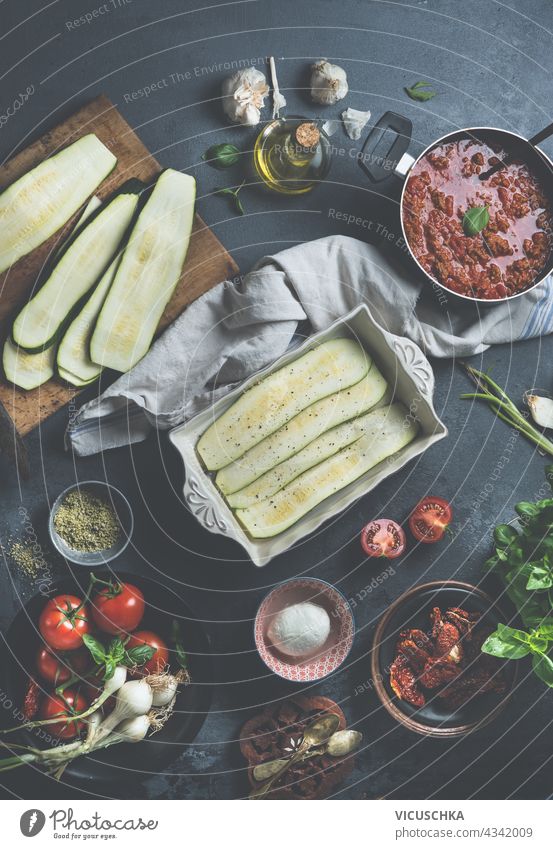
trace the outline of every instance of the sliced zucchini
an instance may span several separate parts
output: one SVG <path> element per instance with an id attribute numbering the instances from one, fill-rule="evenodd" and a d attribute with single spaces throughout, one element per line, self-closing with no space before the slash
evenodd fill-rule
<path id="1" fill-rule="evenodd" d="M 66 223 L 116 165 L 117 159 L 94 134 L 88 134 L 44 161 L 17 180 L 0 195 L 0 272 L 5 270 L 22 257 L 29 253 L 45 241 Z"/>
<path id="2" fill-rule="evenodd" d="M 236 516 L 252 538 L 271 538 L 287 529 L 324 500 L 353 482 L 379 463 L 411 442 L 417 434 L 418 427 L 402 404 L 395 403 L 390 406 L 372 412 L 373 422 L 364 435 L 351 445 L 302 474 L 271 497 L 250 507 L 236 510 Z"/>
<path id="3" fill-rule="evenodd" d="M 226 497 L 229 505 L 234 508 L 247 508 L 273 495 L 304 472 L 360 439 L 372 427 L 376 414 L 372 412 L 344 423 L 325 432 L 298 452 L 264 474 L 245 488 Z"/>
<path id="4" fill-rule="evenodd" d="M 218 472 L 215 481 L 219 489 L 226 495 L 242 490 L 265 473 L 298 452 L 326 431 L 342 423 L 365 413 L 381 400 L 385 393 L 387 385 L 385 380 L 373 361 L 367 375 L 354 385 L 314 403 L 296 415 L 286 424 L 254 446 L 238 459 Z"/>
<path id="5" fill-rule="evenodd" d="M 44 284 L 25 306 L 14 322 L 12 336 L 15 343 L 31 352 L 37 352 L 50 346 L 56 341 L 75 308 L 103 274 L 114 257 L 131 222 L 139 197 L 136 192 L 122 192 L 109 202 L 104 209 L 96 213 L 85 227 L 76 235 L 57 262 Z"/>
<path id="6" fill-rule="evenodd" d="M 88 385 L 94 382 L 96 378 L 89 380 L 83 380 L 69 371 L 66 370 L 57 366 L 57 373 L 59 378 L 75 387 L 83 387 Z"/>
<path id="7" fill-rule="evenodd" d="M 372 360 L 360 345 L 352 339 L 341 338 L 328 341 L 309 351 L 296 360 L 269 375 L 247 391 L 207 429 L 198 442 L 197 450 L 208 470 L 218 470 L 240 457 L 249 449 L 284 425 L 300 412 L 320 399 L 331 395 L 357 383 L 369 372 Z"/>
<path id="8" fill-rule="evenodd" d="M 55 353 L 55 347 L 32 355 L 23 349 L 17 347 L 9 337 L 5 342 L 3 350 L 3 370 L 8 381 L 25 390 L 31 390 L 37 388 L 54 376 Z"/>
<path id="9" fill-rule="evenodd" d="M 65 372 L 72 375 L 79 382 L 75 385 L 85 384 L 96 380 L 102 372 L 103 367 L 96 364 L 90 359 L 90 340 L 95 324 L 115 275 L 120 257 L 116 256 L 104 274 L 82 309 L 66 330 L 58 349 L 56 362 L 59 373 Z"/>
<path id="10" fill-rule="evenodd" d="M 133 229 L 114 280 L 99 317 L 91 339 L 91 357 L 94 363 L 125 373 L 140 360 L 148 351 L 163 312 L 174 291 L 180 277 L 188 248 L 193 222 L 196 186 L 194 178 L 169 168 L 160 176 Z"/>

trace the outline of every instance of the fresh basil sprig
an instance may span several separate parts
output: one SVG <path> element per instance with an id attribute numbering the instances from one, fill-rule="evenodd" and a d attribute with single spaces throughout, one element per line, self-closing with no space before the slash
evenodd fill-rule
<path id="1" fill-rule="evenodd" d="M 239 194 L 245 183 L 245 181 L 243 181 L 240 186 L 235 189 L 231 188 L 232 187 L 219 188 L 215 190 L 215 195 L 224 195 L 232 197 L 233 202 L 236 210 L 240 215 L 244 215 L 245 213 Z"/>
<path id="2" fill-rule="evenodd" d="M 230 167 L 238 162 L 240 155 L 240 151 L 235 145 L 228 143 L 222 143 L 211 146 L 202 156 L 202 159 L 214 167 L 220 169 L 225 169 Z"/>
<path id="3" fill-rule="evenodd" d="M 495 552 L 485 565 L 498 576 L 505 586 L 507 594 L 516 607 L 526 630 L 520 630 L 502 624 L 487 638 L 482 647 L 483 652 L 505 659 L 519 659 L 531 655 L 533 672 L 548 686 L 553 687 L 553 575 L 553 498 L 546 498 L 536 502 L 520 502 L 515 506 L 519 527 L 503 524 L 496 526 L 494 533 Z M 553 476 L 553 465 L 547 465 L 546 476 L 550 486 Z"/>
<path id="4" fill-rule="evenodd" d="M 488 206 L 475 206 L 469 208 L 464 215 L 462 221 L 463 230 L 467 236 L 476 236 L 488 225 L 490 218 Z"/>
<path id="5" fill-rule="evenodd" d="M 437 95 L 437 91 L 433 90 L 430 83 L 421 80 L 416 82 L 411 87 L 404 87 L 404 90 L 411 99 L 416 101 L 423 102 L 427 101 L 433 98 Z"/>
<path id="6" fill-rule="evenodd" d="M 140 645 L 128 650 L 121 638 L 117 637 L 111 640 L 107 648 L 96 638 L 89 634 L 85 634 L 82 641 L 88 649 L 94 661 L 99 668 L 98 674 L 105 681 L 112 678 L 118 665 L 122 665 L 131 668 L 141 666 L 153 657 L 155 649 L 148 645 Z"/>

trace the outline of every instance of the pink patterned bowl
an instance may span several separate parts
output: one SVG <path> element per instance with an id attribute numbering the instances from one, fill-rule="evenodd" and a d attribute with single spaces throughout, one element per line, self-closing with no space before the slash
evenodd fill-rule
<path id="1" fill-rule="evenodd" d="M 278 585 L 263 600 L 257 612 L 254 628 L 255 643 L 261 658 L 270 670 L 288 680 L 300 682 L 309 682 L 321 679 L 338 669 L 348 655 L 353 643 L 355 628 L 352 611 L 345 597 L 333 586 L 324 581 L 313 578 L 297 578 Z M 322 606 L 329 614 L 331 624 L 329 636 L 316 655 L 303 659 L 292 659 L 282 654 L 269 642 L 267 634 L 272 618 L 284 608 L 293 604 L 309 601 Z"/>

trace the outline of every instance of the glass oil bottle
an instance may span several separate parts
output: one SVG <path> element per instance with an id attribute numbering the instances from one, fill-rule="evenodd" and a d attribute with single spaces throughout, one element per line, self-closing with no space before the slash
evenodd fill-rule
<path id="1" fill-rule="evenodd" d="M 331 156 L 331 142 L 314 120 L 300 117 L 289 117 L 275 120 L 267 124 L 257 137 L 254 148 L 254 164 L 257 173 L 269 189 L 283 194 L 298 195 L 308 192 L 326 177 L 330 166 Z"/>

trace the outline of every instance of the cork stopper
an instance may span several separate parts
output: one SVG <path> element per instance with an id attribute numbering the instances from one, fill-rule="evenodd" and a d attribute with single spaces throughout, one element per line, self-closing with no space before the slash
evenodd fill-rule
<path id="1" fill-rule="evenodd" d="M 317 126 L 312 122 L 305 122 L 296 127 L 295 136 L 297 143 L 306 149 L 312 149 L 318 144 L 320 137 L 320 132 Z"/>

